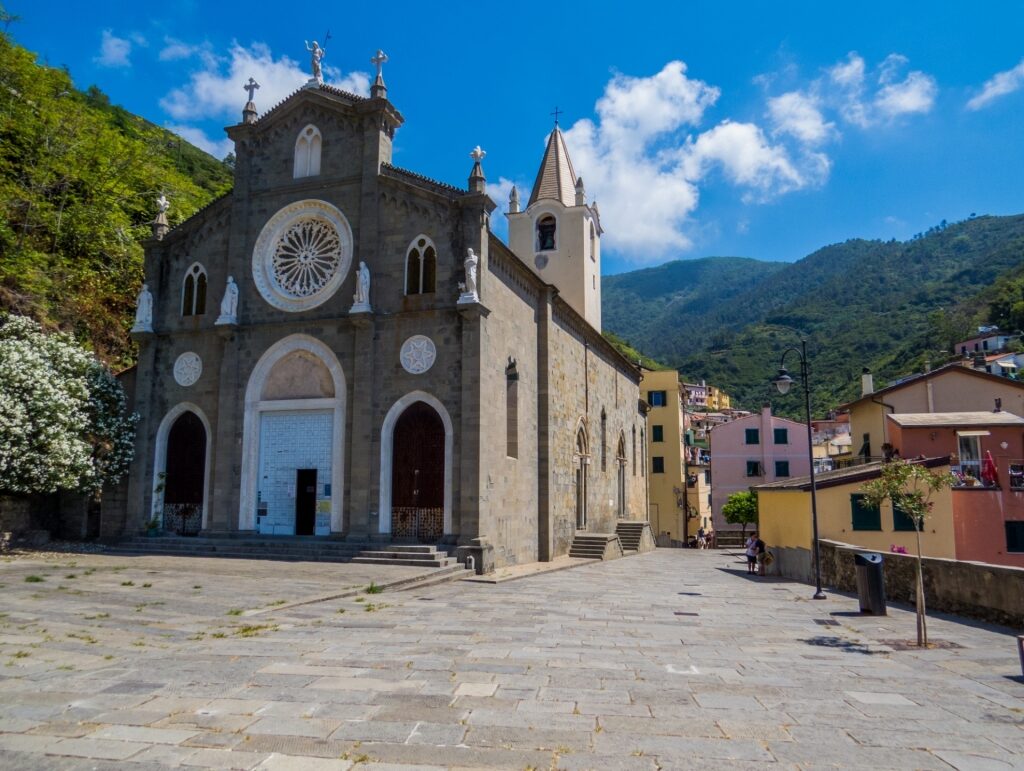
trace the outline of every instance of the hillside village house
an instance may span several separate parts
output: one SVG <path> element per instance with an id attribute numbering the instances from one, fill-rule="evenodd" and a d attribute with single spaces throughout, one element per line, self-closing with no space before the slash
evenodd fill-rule
<path id="1" fill-rule="evenodd" d="M 967 340 L 961 341 L 954 346 L 954 351 L 962 356 L 970 356 L 979 352 L 996 352 L 1005 349 L 1011 340 L 1017 339 L 1020 335 L 1015 335 L 992 328 L 979 328 L 979 334 Z"/>
<path id="2" fill-rule="evenodd" d="M 550 559 L 567 553 L 577 533 L 614 535 L 618 520 L 647 518 L 643 456 L 647 427 L 639 390 L 640 372 L 602 337 L 600 309 L 601 221 L 572 165 L 558 126 L 551 132 L 529 201 L 521 210 L 517 190 L 509 201 L 510 245 L 494 237 L 488 224 L 495 205 L 486 194 L 481 150 L 477 147 L 465 189 L 432 180 L 392 164 L 393 137 L 405 120 L 390 99 L 379 69 L 369 99 L 348 93 L 313 78 L 281 103 L 259 115 L 250 95 L 241 123 L 226 129 L 236 148 L 234 189 L 168 232 L 164 200 L 145 252 L 145 278 L 134 333 L 140 344 L 134 406 L 142 417 L 123 512 L 104 522 L 105 535 L 139 532 L 152 516 L 169 532 L 215 535 L 306 536 L 364 541 L 415 540 L 492 553 L 495 566 Z"/>
<path id="3" fill-rule="evenodd" d="M 886 418 L 893 445 L 904 458 L 917 458 L 936 472 L 953 474 L 955 485 L 932 496 L 933 509 L 920 536 L 924 556 L 1024 567 L 1024 418 L 1005 412 L 960 412 L 954 413 L 894 414 Z M 913 522 L 887 502 L 882 508 L 866 506 L 861 489 L 863 484 L 878 477 L 884 462 L 879 461 L 821 474 L 816 480 L 820 537 L 886 553 L 896 546 L 916 554 L 916 538 Z M 780 560 L 781 573 L 803 578 L 810 577 L 811 517 L 809 477 L 757 485 L 760 533 Z"/>
<path id="4" fill-rule="evenodd" d="M 712 522 L 715 532 L 742 529 L 725 522 L 721 509 L 733 493 L 749 490 L 752 486 L 765 482 L 809 474 L 810 468 L 806 440 L 806 425 L 773 415 L 770 406 L 766 404 L 759 413 L 752 414 L 715 426 L 710 433 L 710 453 L 712 461 L 711 492 Z"/>
<path id="5" fill-rule="evenodd" d="M 914 375 L 887 387 L 874 390 L 872 375 L 866 370 L 862 377 L 862 397 L 837 408 L 849 412 L 853 454 L 865 459 L 880 458 L 884 455 L 883 445 L 892 443 L 885 415 L 903 413 L 920 413 L 992 410 L 998 400 L 1001 410 L 1024 417 L 1024 383 L 954 363 L 923 373 Z"/>

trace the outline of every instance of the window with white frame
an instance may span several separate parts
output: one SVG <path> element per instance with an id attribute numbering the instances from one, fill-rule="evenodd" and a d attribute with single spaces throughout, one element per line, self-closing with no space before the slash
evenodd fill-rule
<path id="1" fill-rule="evenodd" d="M 207 287 L 207 278 L 206 271 L 200 263 L 196 262 L 192 264 L 186 272 L 183 282 L 181 312 L 182 316 L 192 316 L 205 314 Z"/>
<path id="2" fill-rule="evenodd" d="M 407 253 L 406 264 L 406 295 L 434 293 L 436 284 L 437 256 L 436 249 L 432 241 L 428 237 L 420 235 L 412 242 Z"/>

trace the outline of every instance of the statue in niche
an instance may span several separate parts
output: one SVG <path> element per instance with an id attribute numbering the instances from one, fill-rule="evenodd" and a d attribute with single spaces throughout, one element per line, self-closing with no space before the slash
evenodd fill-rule
<path id="1" fill-rule="evenodd" d="M 153 298 L 147 283 L 144 282 L 137 297 L 137 303 L 135 319 L 135 323 L 131 331 L 136 332 L 152 332 L 153 304 Z"/>
<path id="2" fill-rule="evenodd" d="M 228 275 L 227 283 L 220 308 L 220 314 L 214 325 L 237 324 L 238 291 L 238 287 L 232 276 Z"/>
<path id="3" fill-rule="evenodd" d="M 461 293 L 459 301 L 464 303 L 479 302 L 478 288 L 477 283 L 477 270 L 479 259 L 472 248 L 468 248 L 466 257 L 464 262 L 465 282 L 461 282 L 459 286 Z"/>
<path id="4" fill-rule="evenodd" d="M 370 284 L 371 280 L 369 268 L 364 261 L 360 261 L 358 270 L 356 272 L 356 290 L 353 296 L 354 303 L 351 310 L 354 312 L 365 312 L 371 310 L 370 301 Z"/>
<path id="5" fill-rule="evenodd" d="M 321 61 L 326 52 L 324 48 L 321 48 L 316 40 L 314 40 L 311 48 L 308 41 L 304 41 L 307 49 L 311 54 L 311 67 L 313 78 L 317 83 L 322 84 L 323 80 L 321 64 Z"/>

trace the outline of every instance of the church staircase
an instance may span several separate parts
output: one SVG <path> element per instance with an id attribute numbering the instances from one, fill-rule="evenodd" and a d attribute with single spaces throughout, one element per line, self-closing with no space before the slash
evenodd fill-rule
<path id="1" fill-rule="evenodd" d="M 200 557 L 325 562 L 350 562 L 365 544 L 358 544 L 332 540 L 321 537 L 275 537 L 271 536 L 249 537 L 187 537 L 164 535 L 156 537 L 135 536 L 122 539 L 108 549 L 108 553 L 131 555 L 188 556 Z"/>
<path id="2" fill-rule="evenodd" d="M 570 548 L 569 557 L 602 560 L 615 559 L 624 555 L 623 547 L 618 535 L 614 533 L 590 533 L 583 531 L 577 531 Z"/>
<path id="3" fill-rule="evenodd" d="M 396 565 L 439 568 L 459 566 L 458 561 L 443 551 L 439 551 L 435 545 L 417 545 L 389 544 L 378 550 L 364 550 L 352 558 L 351 562 L 363 564 Z"/>
<path id="4" fill-rule="evenodd" d="M 616 531 L 625 553 L 643 553 L 652 550 L 657 546 L 649 522 L 645 521 L 628 521 L 622 520 L 617 522 Z"/>

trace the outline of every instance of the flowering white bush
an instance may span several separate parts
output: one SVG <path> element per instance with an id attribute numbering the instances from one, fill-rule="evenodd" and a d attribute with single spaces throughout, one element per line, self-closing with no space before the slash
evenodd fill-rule
<path id="1" fill-rule="evenodd" d="M 63 333 L 48 334 L 32 319 L 12 315 L 0 318 L 0 493 L 51 493 L 60 490 L 95 491 L 125 474 L 132 457 L 136 416 L 127 414 L 124 390 L 104 366 Z"/>

